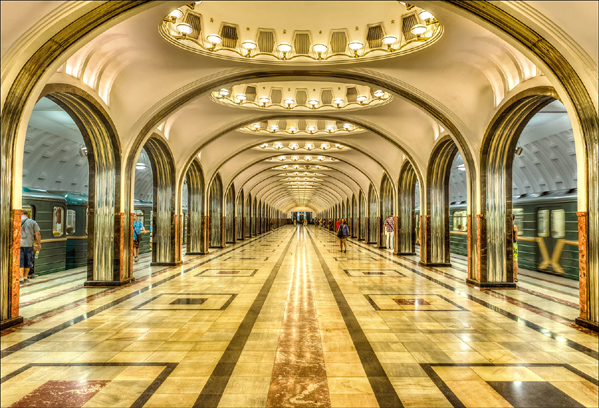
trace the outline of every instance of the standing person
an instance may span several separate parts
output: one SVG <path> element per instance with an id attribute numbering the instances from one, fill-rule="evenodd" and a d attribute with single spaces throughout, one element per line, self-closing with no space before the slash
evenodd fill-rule
<path id="1" fill-rule="evenodd" d="M 306 217 L 303 221 L 304 228 L 305 227 L 306 227 L 308 223 Z"/>
<path id="2" fill-rule="evenodd" d="M 516 224 L 515 223 L 515 216 L 516 215 L 512 214 L 513 228 L 513 270 L 514 282 L 518 282 L 518 277 L 517 279 L 518 271 L 518 245 L 517 241 L 518 235 L 518 228 Z"/>
<path id="3" fill-rule="evenodd" d="M 37 251 L 41 250 L 41 238 L 39 225 L 34 220 L 29 219 L 24 213 L 21 218 L 21 230 L 20 253 L 20 282 L 23 283 L 28 281 L 29 276 L 29 272 L 33 265 L 34 255 L 34 250 Z"/>
<path id="4" fill-rule="evenodd" d="M 297 222 L 295 218 L 294 217 L 293 222 L 294 226 L 298 225 L 297 224 Z"/>
<path id="5" fill-rule="evenodd" d="M 387 248 L 393 249 L 394 226 L 394 220 L 392 212 L 385 221 L 384 224 L 385 231 L 386 237 L 386 244 Z"/>
<path id="6" fill-rule="evenodd" d="M 347 224 L 345 219 L 343 219 L 339 221 L 339 226 L 337 230 L 337 235 L 339 239 L 340 248 L 340 252 L 346 252 L 347 250 L 347 238 L 350 234 L 349 233 L 349 228 Z"/>
<path id="7" fill-rule="evenodd" d="M 133 256 L 134 262 L 138 262 L 139 248 L 142 238 L 141 234 L 146 232 L 142 222 L 137 219 L 137 215 L 135 213 L 134 217 L 133 228 Z"/>
<path id="8" fill-rule="evenodd" d="M 335 230 L 336 231 L 338 231 L 341 223 L 341 219 L 339 219 L 336 221 Z"/>

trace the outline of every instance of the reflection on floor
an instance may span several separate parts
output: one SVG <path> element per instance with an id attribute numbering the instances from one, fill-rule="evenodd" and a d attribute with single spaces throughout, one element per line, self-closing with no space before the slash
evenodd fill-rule
<path id="1" fill-rule="evenodd" d="M 576 282 L 522 270 L 518 290 L 481 290 L 465 285 L 464 259 L 454 258 L 452 268 L 427 268 L 417 265 L 417 257 L 399 257 L 356 241 L 349 243 L 347 253 L 339 253 L 334 235 L 311 227 L 286 227 L 202 256 L 186 256 L 181 267 L 150 267 L 147 254 L 135 266 L 135 283 L 120 288 L 83 288 L 84 273 L 81 268 L 34 279 L 22 289 L 22 313 L 27 322 L 2 332 L 2 407 L 26 407 L 376 407 L 597 407 L 598 336 L 575 325 L 577 295 Z"/>

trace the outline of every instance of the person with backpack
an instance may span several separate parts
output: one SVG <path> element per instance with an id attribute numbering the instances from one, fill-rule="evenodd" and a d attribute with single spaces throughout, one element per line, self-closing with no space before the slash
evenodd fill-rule
<path id="1" fill-rule="evenodd" d="M 21 230 L 20 253 L 20 274 L 21 272 L 20 282 L 23 283 L 27 282 L 29 277 L 29 272 L 33 265 L 34 259 L 34 251 L 38 251 L 41 250 L 41 241 L 40 228 L 36 221 L 28 218 L 24 213 L 21 217 Z"/>
<path id="2" fill-rule="evenodd" d="M 349 228 L 345 219 L 342 219 L 337 230 L 337 235 L 339 239 L 340 245 L 340 252 L 346 252 L 347 250 L 347 238 L 350 234 L 349 232 Z"/>

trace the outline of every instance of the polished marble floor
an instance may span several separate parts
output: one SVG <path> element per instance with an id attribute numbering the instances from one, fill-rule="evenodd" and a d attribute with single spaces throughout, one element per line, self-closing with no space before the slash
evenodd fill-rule
<path id="1" fill-rule="evenodd" d="M 120 288 L 85 288 L 82 268 L 36 278 L 22 288 L 21 311 L 26 323 L 1 332 L 1 407 L 466 407 L 596 407 L 598 403 L 598 335 L 572 324 L 577 314 L 577 282 L 530 271 L 521 271 L 518 290 L 481 290 L 465 284 L 465 259 L 453 256 L 451 268 L 429 268 L 418 265 L 417 257 L 400 257 L 360 242 L 349 242 L 347 253 L 339 253 L 335 236 L 321 229 L 289 226 L 201 256 L 186 256 L 181 267 L 149 267 L 149 254 L 135 264 L 135 283 Z"/>

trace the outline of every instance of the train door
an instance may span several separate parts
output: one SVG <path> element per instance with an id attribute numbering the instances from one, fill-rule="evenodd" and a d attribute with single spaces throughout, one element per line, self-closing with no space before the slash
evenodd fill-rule
<path id="1" fill-rule="evenodd" d="M 561 274 L 565 272 L 560 264 L 560 260 L 565 243 L 566 227 L 566 214 L 564 209 L 556 206 L 544 206 L 537 208 L 537 241 L 538 245 L 537 268 L 541 271 L 559 273 Z"/>

